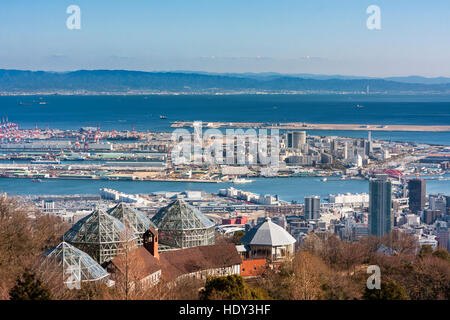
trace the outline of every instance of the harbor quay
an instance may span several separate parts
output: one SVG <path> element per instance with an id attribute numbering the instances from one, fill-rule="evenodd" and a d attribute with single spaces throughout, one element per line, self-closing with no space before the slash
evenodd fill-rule
<path id="1" fill-rule="evenodd" d="M 450 132 L 450 126 L 446 125 L 388 125 L 366 124 L 335 124 L 297 122 L 275 123 L 247 122 L 207 122 L 204 127 L 213 128 L 249 128 L 272 129 L 299 130 L 348 130 L 365 131 L 369 130 L 374 131 L 403 131 L 426 132 Z M 175 121 L 170 125 L 175 128 L 188 127 L 193 127 L 195 122 L 187 121 Z"/>
<path id="2" fill-rule="evenodd" d="M 238 130 L 229 135 L 211 134 L 208 130 L 217 127 L 209 123 L 195 122 L 201 126 L 200 130 L 183 129 L 183 140 L 176 128 L 173 132 L 125 131 L 103 131 L 98 127 L 83 127 L 78 130 L 38 129 L 20 129 L 16 124 L 8 123 L 0 138 L 0 178 L 31 179 L 37 183 L 45 179 L 73 179 L 192 182 L 211 183 L 229 182 L 239 184 L 251 183 L 254 177 L 321 177 L 325 180 L 368 179 L 375 174 L 387 172 L 405 184 L 408 176 L 431 176 L 435 179 L 446 179 L 442 176 L 449 170 L 450 151 L 448 146 L 430 145 L 418 143 L 388 141 L 372 139 L 371 130 L 367 130 L 367 138 L 356 138 L 310 135 L 307 130 L 286 130 L 262 142 L 253 129 Z M 262 124 L 252 124 L 258 129 Z M 177 122 L 173 125 L 187 123 Z"/>

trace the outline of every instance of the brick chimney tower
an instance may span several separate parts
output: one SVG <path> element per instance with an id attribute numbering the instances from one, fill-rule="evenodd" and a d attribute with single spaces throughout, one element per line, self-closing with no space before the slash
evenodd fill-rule
<path id="1" fill-rule="evenodd" d="M 158 233 L 155 229 L 151 228 L 144 233 L 143 238 L 143 245 L 155 258 L 159 260 L 158 243 Z"/>

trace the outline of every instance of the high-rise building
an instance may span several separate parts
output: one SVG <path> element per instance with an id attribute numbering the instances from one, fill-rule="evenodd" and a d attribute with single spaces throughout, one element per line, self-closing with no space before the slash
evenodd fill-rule
<path id="1" fill-rule="evenodd" d="M 297 150 L 301 149 L 302 146 L 306 144 L 306 131 L 294 131 L 292 132 L 288 132 L 287 135 L 287 146 L 288 148 L 292 148 Z"/>
<path id="2" fill-rule="evenodd" d="M 408 181 L 409 197 L 409 208 L 411 212 L 416 213 L 423 210 L 425 206 L 426 196 L 426 181 L 423 179 L 412 179 Z"/>
<path id="3" fill-rule="evenodd" d="M 368 134 L 368 139 L 365 144 L 364 146 L 365 148 L 365 153 L 368 157 L 373 151 L 373 145 L 371 132 L 369 129 Z"/>
<path id="4" fill-rule="evenodd" d="M 335 156 L 337 151 L 337 141 L 336 139 L 332 139 L 332 141 L 330 143 L 330 151 L 333 156 Z"/>
<path id="5" fill-rule="evenodd" d="M 446 210 L 445 214 L 450 215 L 450 196 L 446 196 Z"/>
<path id="6" fill-rule="evenodd" d="M 312 196 L 308 197 L 304 198 L 305 220 L 312 220 L 319 219 L 320 217 L 320 197 L 318 196 Z"/>
<path id="7" fill-rule="evenodd" d="M 377 175 L 376 178 L 371 180 L 369 186 L 370 193 L 369 194 L 369 230 L 370 234 L 381 237 L 390 232 L 393 225 L 393 216 L 391 207 L 392 205 L 392 186 L 390 181 L 388 181 L 388 176 L 384 174 L 382 175 Z"/>
<path id="8" fill-rule="evenodd" d="M 430 194 L 429 197 L 429 208 L 432 210 L 439 210 L 444 213 L 446 213 L 447 209 L 447 200 L 445 195 L 443 194 Z"/>
<path id="9" fill-rule="evenodd" d="M 365 155 L 368 156 L 373 152 L 373 145 L 372 141 L 368 140 L 364 140 L 363 147 L 364 151 L 363 149 Z"/>
<path id="10" fill-rule="evenodd" d="M 447 250 L 449 250 L 450 246 L 450 228 L 448 227 L 448 223 L 444 221 L 438 221 L 436 224 L 436 233 L 438 241 L 438 246 Z"/>
<path id="11" fill-rule="evenodd" d="M 442 212 L 439 210 L 431 210 L 429 209 L 424 211 L 424 217 L 423 219 L 426 224 L 433 224 L 436 220 L 438 218 L 442 215 Z"/>
<path id="12" fill-rule="evenodd" d="M 363 161 L 362 157 L 358 154 L 355 156 L 354 163 L 356 167 L 362 167 L 363 163 Z"/>
<path id="13" fill-rule="evenodd" d="M 294 142 L 297 141 L 298 141 L 298 145 L 301 146 L 306 144 L 306 131 L 298 131 L 294 133 Z"/>
<path id="14" fill-rule="evenodd" d="M 293 132 L 288 132 L 286 135 L 287 144 L 287 148 L 292 148 L 293 146 Z"/>

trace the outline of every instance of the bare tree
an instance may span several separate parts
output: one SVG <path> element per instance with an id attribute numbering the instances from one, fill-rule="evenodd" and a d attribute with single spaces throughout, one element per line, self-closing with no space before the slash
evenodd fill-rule
<path id="1" fill-rule="evenodd" d="M 419 245 L 417 239 L 412 235 L 396 230 L 394 230 L 382 238 L 382 244 L 391 249 L 397 254 L 406 254 L 413 255 L 417 253 Z"/>
<path id="2" fill-rule="evenodd" d="M 0 299 L 9 299 L 8 293 L 7 293 L 19 275 L 23 273 L 26 268 L 30 268 L 39 259 L 43 252 L 58 244 L 60 238 L 68 226 L 57 217 L 44 215 L 34 206 L 17 198 L 2 196 L 0 199 Z"/>
<path id="3" fill-rule="evenodd" d="M 299 251 L 295 256 L 293 262 L 293 273 L 291 277 L 291 290 L 292 299 L 297 300 L 315 300 L 320 299 L 322 293 L 321 286 L 322 278 L 325 271 L 326 273 L 326 266 L 318 257 L 307 251 Z"/>

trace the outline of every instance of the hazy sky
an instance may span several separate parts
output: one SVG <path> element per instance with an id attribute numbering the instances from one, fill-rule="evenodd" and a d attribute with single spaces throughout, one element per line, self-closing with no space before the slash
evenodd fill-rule
<path id="1" fill-rule="evenodd" d="M 374 76 L 418 75 L 429 76 L 450 76 L 450 0 L 328 0 L 133 0 L 129 1 L 103 0 L 0 0 L 0 68 L 63 71 L 79 69 L 125 69 L 150 71 L 165 70 L 199 70 L 217 72 L 266 72 L 336 74 Z M 81 8 L 81 30 L 70 30 L 66 27 L 67 7 L 74 4 Z M 366 8 L 370 5 L 378 5 L 381 9 L 381 30 L 368 30 Z"/>

